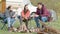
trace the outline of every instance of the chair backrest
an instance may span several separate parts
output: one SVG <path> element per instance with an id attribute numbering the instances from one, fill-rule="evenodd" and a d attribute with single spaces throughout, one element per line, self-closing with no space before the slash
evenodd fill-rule
<path id="1" fill-rule="evenodd" d="M 4 14 L 0 13 L 0 18 L 3 18 L 4 16 Z"/>
<path id="2" fill-rule="evenodd" d="M 56 21 L 58 17 L 57 16 L 56 11 L 50 9 L 49 11 L 51 15 L 52 19 L 53 17 L 52 21 Z"/>

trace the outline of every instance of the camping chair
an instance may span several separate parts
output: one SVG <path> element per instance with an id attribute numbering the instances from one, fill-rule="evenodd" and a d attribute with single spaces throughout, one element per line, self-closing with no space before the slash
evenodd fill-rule
<path id="1" fill-rule="evenodd" d="M 3 27 L 2 25 L 1 30 L 6 26 L 7 22 L 7 21 L 8 20 L 4 21 L 4 18 L 1 22 L 3 23 Z"/>
<path id="2" fill-rule="evenodd" d="M 6 26 L 7 22 L 7 20 L 5 21 L 3 20 L 7 18 L 3 15 L 5 14 L 0 13 L 0 21 L 1 19 L 0 23 L 1 22 L 3 26 L 2 25 L 1 30 Z"/>

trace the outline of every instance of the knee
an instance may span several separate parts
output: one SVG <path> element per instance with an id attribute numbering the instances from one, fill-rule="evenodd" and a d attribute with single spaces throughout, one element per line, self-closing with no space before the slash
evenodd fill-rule
<path id="1" fill-rule="evenodd" d="M 38 20 L 38 17 L 35 17 L 34 19 L 35 21 Z"/>
<path id="2" fill-rule="evenodd" d="M 48 21 L 47 20 L 47 17 L 43 17 L 40 19 L 44 22 Z"/>

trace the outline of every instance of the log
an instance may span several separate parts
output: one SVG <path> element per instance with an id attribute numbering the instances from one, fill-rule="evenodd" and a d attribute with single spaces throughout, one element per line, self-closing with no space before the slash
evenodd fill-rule
<path id="1" fill-rule="evenodd" d="M 39 22 L 43 25 L 45 29 L 43 30 L 46 32 L 52 32 L 58 34 L 60 34 L 60 31 L 57 30 L 47 25 L 43 22 L 39 20 Z"/>

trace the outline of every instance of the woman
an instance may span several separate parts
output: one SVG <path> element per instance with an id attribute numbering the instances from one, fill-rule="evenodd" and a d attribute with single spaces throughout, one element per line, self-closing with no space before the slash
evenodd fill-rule
<path id="1" fill-rule="evenodd" d="M 6 19 L 4 21 L 8 20 L 7 21 L 8 25 L 8 30 L 11 31 L 11 30 L 13 27 L 13 26 L 15 19 L 15 12 L 12 11 L 12 6 L 8 6 L 8 7 L 5 11 L 5 15 Z"/>
<path id="2" fill-rule="evenodd" d="M 25 23 L 27 30 L 28 28 L 28 20 L 30 16 L 30 12 L 28 8 L 28 5 L 25 5 L 24 7 L 24 11 L 23 9 L 21 16 L 22 14 L 22 19 Z"/>
<path id="3" fill-rule="evenodd" d="M 39 21 L 40 20 L 44 22 L 48 21 L 48 17 L 50 17 L 50 14 L 46 8 L 42 3 L 38 3 L 37 9 L 35 17 L 35 21 L 38 28 L 40 28 L 40 24 Z"/>

